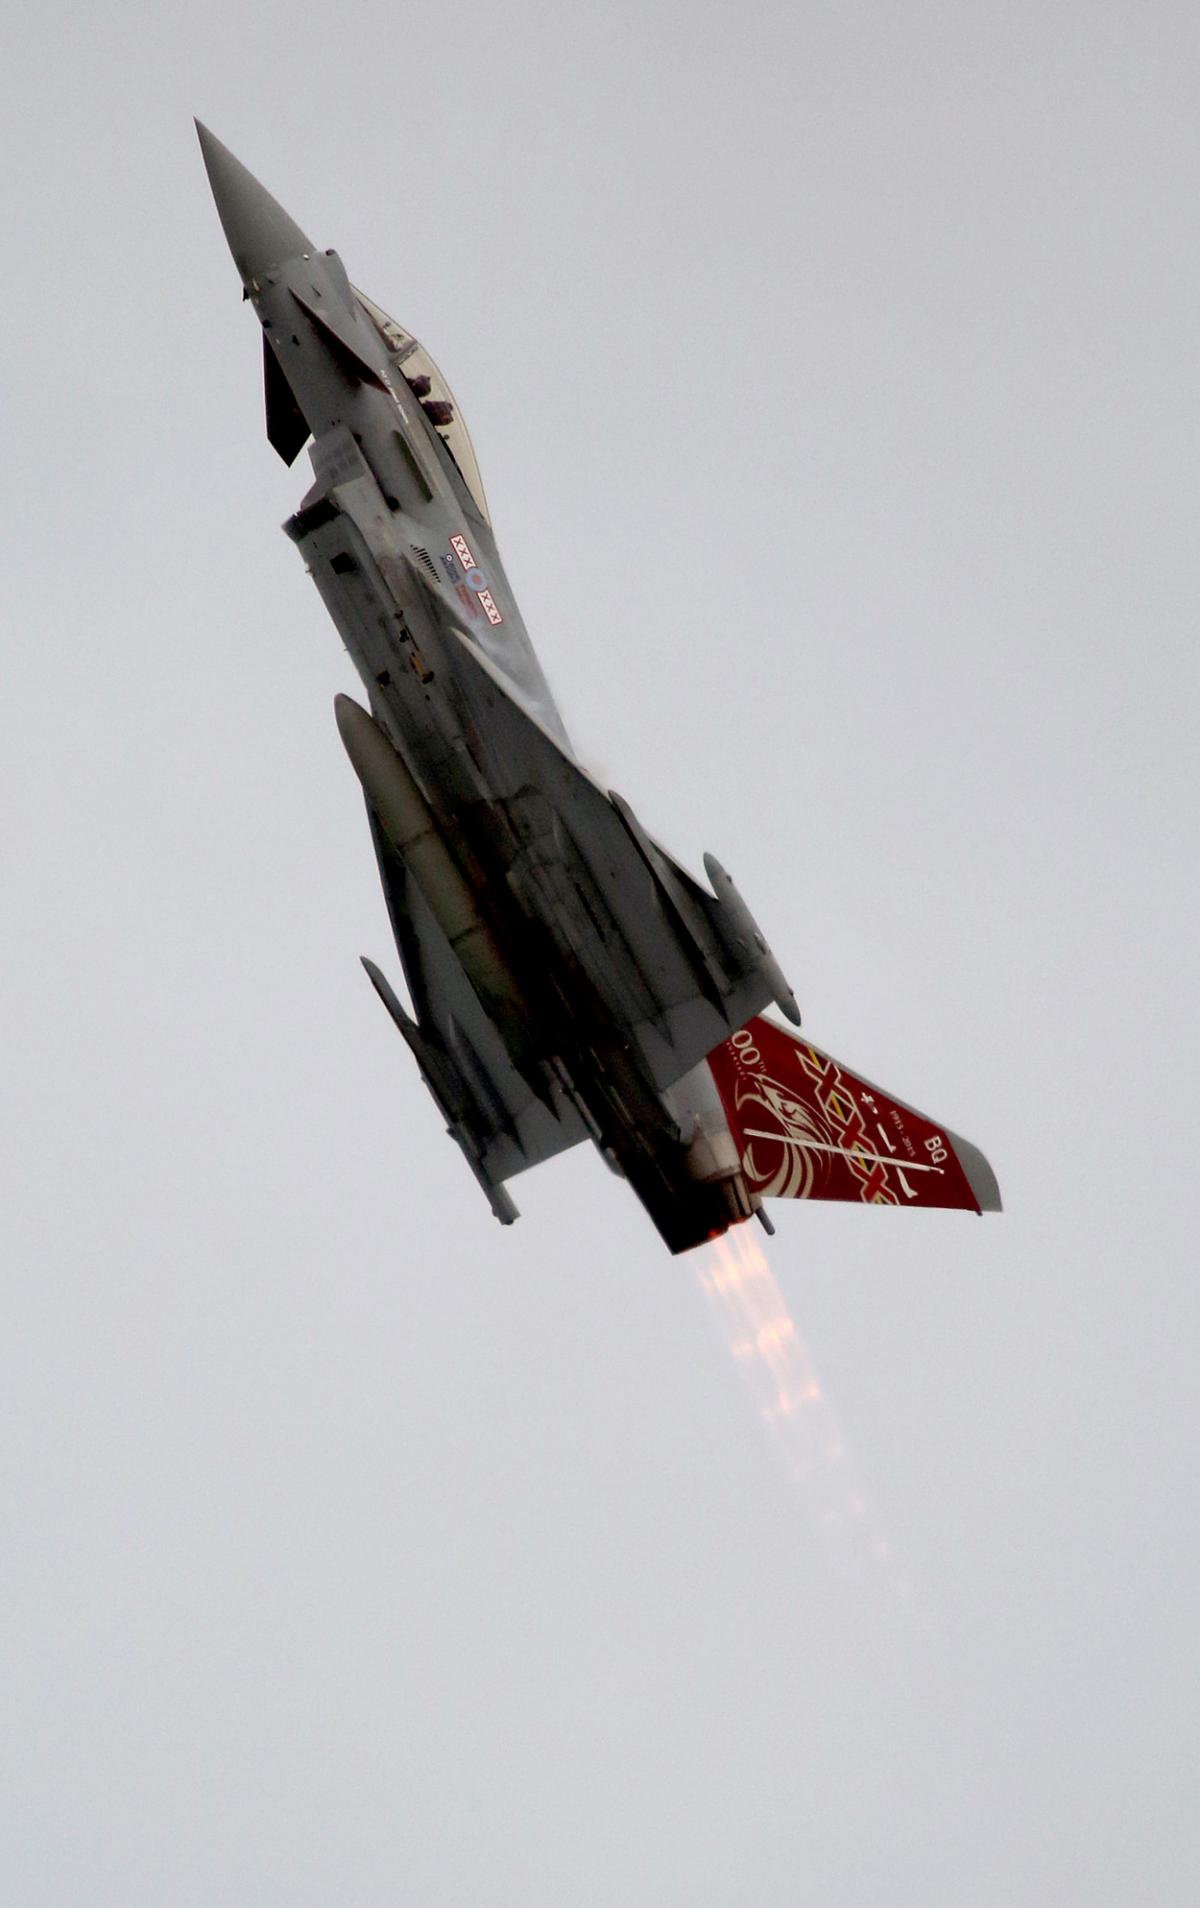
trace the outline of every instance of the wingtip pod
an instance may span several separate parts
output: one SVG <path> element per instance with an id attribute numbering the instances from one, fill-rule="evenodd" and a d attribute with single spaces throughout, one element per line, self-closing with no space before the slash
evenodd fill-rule
<path id="1" fill-rule="evenodd" d="M 377 995 L 384 1005 L 397 1028 L 411 1047 L 419 1031 L 416 1024 L 404 1010 L 389 982 L 377 964 L 364 954 L 359 959 Z"/>

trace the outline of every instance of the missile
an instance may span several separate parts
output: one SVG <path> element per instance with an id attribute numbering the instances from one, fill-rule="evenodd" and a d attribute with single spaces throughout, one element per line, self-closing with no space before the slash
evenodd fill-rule
<path id="1" fill-rule="evenodd" d="M 729 940 L 742 952 L 747 967 L 760 971 L 771 989 L 773 1001 L 788 1020 L 799 1027 L 801 1023 L 800 1011 L 795 996 L 770 948 L 731 877 L 714 855 L 706 853 L 703 858 L 704 868 L 727 923 Z"/>

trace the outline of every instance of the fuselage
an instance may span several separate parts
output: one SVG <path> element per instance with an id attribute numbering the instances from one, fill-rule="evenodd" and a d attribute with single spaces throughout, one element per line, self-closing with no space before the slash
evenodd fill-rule
<path id="1" fill-rule="evenodd" d="M 630 1179 L 669 1244 L 678 1251 L 749 1215 L 751 1208 L 711 1077 L 697 1058 L 668 1072 L 644 1047 L 674 1039 L 635 950 L 608 907 L 552 793 L 536 784 L 507 787 L 491 733 L 488 693 L 497 688 L 571 765 L 572 748 L 501 563 L 472 446 L 452 395 L 421 344 L 352 285 L 336 253 L 318 250 L 223 147 L 202 134 L 219 211 L 264 336 L 269 437 L 289 463 L 310 437 L 314 482 L 285 528 L 300 551 L 367 693 L 370 713 L 414 785 L 405 797 L 409 846 L 438 837 L 421 891 L 436 913 L 454 913 L 453 947 L 520 1075 L 558 1119 L 572 1106 L 610 1164 Z M 686 932 L 674 951 L 713 999 L 712 953 L 688 944 Z M 633 851 L 623 830 L 624 847 L 647 877 L 649 901 L 661 907 L 648 843 Z M 680 941 L 676 926 L 664 920 L 654 931 Z M 638 1024 L 650 1029 L 641 1043 L 629 1033 Z M 369 809 L 382 807 L 366 780 Z M 771 995 L 758 984 L 751 1006 Z"/>
<path id="2" fill-rule="evenodd" d="M 490 944 L 500 949 L 510 996 L 487 1002 L 524 1077 L 551 1102 L 564 1089 L 584 1111 L 590 1132 L 609 1162 L 631 1179 L 675 1248 L 697 1242 L 749 1213 L 717 1096 L 703 1067 L 663 1092 L 622 1033 L 555 909 L 539 910 L 536 894 L 514 897 L 509 874 L 523 843 L 508 834 L 504 809 L 474 742 L 477 723 L 462 678 L 461 635 L 486 658 L 508 693 L 569 757 L 571 746 L 504 571 L 464 425 L 444 382 L 417 341 L 351 288 L 332 254 L 303 258 L 250 292 L 269 344 L 313 433 L 314 484 L 286 529 L 300 550 L 367 692 L 371 712 L 413 773 L 459 867 L 466 870 Z"/>

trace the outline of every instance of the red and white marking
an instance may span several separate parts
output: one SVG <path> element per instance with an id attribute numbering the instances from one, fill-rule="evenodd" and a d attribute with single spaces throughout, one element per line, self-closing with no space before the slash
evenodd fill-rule
<path id="1" fill-rule="evenodd" d="M 464 537 L 456 533 L 450 539 L 451 547 L 465 573 L 465 585 L 472 592 L 488 621 L 493 627 L 503 623 L 504 618 L 488 586 L 486 577 L 477 564 L 472 552 Z"/>

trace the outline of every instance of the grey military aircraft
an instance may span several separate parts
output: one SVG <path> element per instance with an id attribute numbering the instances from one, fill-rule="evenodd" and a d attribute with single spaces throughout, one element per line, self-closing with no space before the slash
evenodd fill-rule
<path id="1" fill-rule="evenodd" d="M 308 442 L 315 480 L 284 529 L 299 550 L 363 683 L 368 708 L 341 694 L 334 703 L 341 737 L 366 799 L 368 822 L 412 1013 L 372 961 L 363 964 L 499 1221 L 517 1217 L 506 1183 L 524 1170 L 587 1139 L 635 1191 L 670 1250 L 683 1252 L 757 1213 L 768 1196 L 838 1199 L 877 1204 L 999 1209 L 995 1176 L 978 1150 L 761 1015 L 769 1003 L 798 1027 L 796 999 L 733 881 L 715 857 L 705 856 L 706 889 L 649 837 L 627 802 L 598 784 L 575 757 L 501 564 L 475 454 L 455 400 L 427 350 L 350 281 L 336 252 L 320 250 L 234 156 L 198 123 L 203 157 L 225 235 L 262 329 L 267 439 L 289 466 Z"/>

